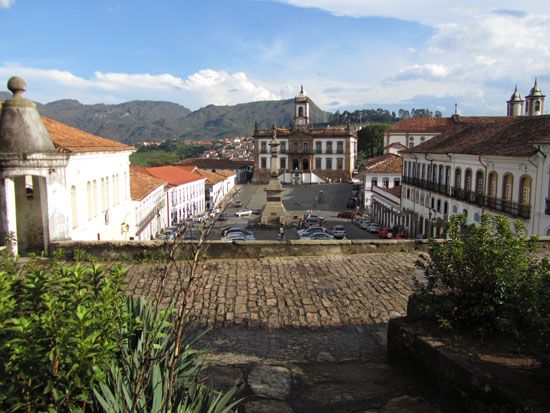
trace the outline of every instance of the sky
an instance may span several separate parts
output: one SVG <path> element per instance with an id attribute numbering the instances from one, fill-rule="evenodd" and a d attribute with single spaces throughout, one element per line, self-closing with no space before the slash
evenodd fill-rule
<path id="1" fill-rule="evenodd" d="M 468 0 L 165 0 L 0 0 L 0 91 L 12 75 L 19 75 L 27 81 L 27 97 L 43 103 L 61 99 L 76 99 L 83 103 L 118 103 L 131 100 L 162 100 L 176 102 L 194 110 L 209 104 L 228 105 L 253 101 L 291 98 L 299 92 L 300 84 L 321 108 L 330 111 L 363 108 L 428 108 L 452 115 L 455 102 L 461 115 L 505 115 L 506 103 L 517 85 L 523 97 L 527 95 L 536 77 L 543 91 L 550 95 L 550 1 Z"/>

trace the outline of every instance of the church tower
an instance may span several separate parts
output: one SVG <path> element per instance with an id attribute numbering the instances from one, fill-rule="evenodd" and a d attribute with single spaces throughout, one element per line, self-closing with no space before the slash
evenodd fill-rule
<path id="1" fill-rule="evenodd" d="M 524 101 L 521 97 L 516 84 L 515 90 L 509 101 L 507 101 L 507 116 L 512 117 L 521 116 L 523 115 Z"/>
<path id="2" fill-rule="evenodd" d="M 295 111 L 294 118 L 296 127 L 300 128 L 309 127 L 309 99 L 304 92 L 303 86 L 301 86 L 300 92 L 295 98 Z"/>
<path id="3" fill-rule="evenodd" d="M 534 85 L 529 94 L 526 98 L 526 116 L 539 116 L 544 114 L 544 100 L 545 96 L 542 93 L 541 89 L 538 85 L 537 79 L 535 79 Z"/>

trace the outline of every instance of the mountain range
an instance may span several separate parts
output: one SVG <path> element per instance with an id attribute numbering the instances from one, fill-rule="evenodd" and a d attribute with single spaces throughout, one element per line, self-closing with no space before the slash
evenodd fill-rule
<path id="1" fill-rule="evenodd" d="M 231 136 L 251 136 L 256 121 L 260 128 L 269 128 L 274 124 L 279 127 L 290 125 L 293 121 L 294 99 L 274 101 L 260 101 L 227 106 L 209 105 L 194 111 L 175 103 L 160 101 L 133 101 L 117 104 L 83 104 L 76 100 L 66 99 L 43 104 L 37 103 L 37 108 L 42 115 L 94 134 L 129 144 L 145 141 L 160 141 L 168 139 L 186 140 L 191 139 L 210 139 Z M 331 114 L 322 110 L 311 101 L 310 108 L 310 120 L 314 123 L 326 123 Z M 0 100 L 7 100 L 12 95 L 6 92 L 0 92 Z"/>

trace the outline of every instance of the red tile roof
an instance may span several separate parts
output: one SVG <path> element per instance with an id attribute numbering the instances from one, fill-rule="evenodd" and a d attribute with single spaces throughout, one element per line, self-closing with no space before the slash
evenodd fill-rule
<path id="1" fill-rule="evenodd" d="M 140 167 L 130 166 L 130 185 L 131 199 L 133 200 L 140 201 L 152 192 L 158 188 L 166 185 L 166 182 L 163 180 L 155 177 L 143 172 Z"/>
<path id="2" fill-rule="evenodd" d="M 529 156 L 534 153 L 533 143 L 550 143 L 550 115 L 530 117 L 525 116 L 519 117 L 504 117 L 492 118 L 489 122 L 487 118 L 470 118 L 460 126 L 433 138 L 413 148 L 402 152 L 429 153 L 453 153 L 482 155 Z"/>
<path id="3" fill-rule="evenodd" d="M 161 166 L 159 167 L 150 167 L 144 168 L 147 173 L 153 176 L 161 179 L 167 182 L 171 186 L 177 186 L 205 179 L 200 176 L 196 175 L 181 168 L 177 166 Z"/>
<path id="4" fill-rule="evenodd" d="M 402 171 L 402 160 L 401 156 L 394 154 L 389 153 L 375 158 L 368 159 L 365 171 L 367 173 L 387 173 L 400 174 Z"/>
<path id="5" fill-rule="evenodd" d="M 109 152 L 124 151 L 134 151 L 133 147 L 108 139 L 98 136 L 89 133 L 48 118 L 42 116 L 42 120 L 58 152 L 67 153 Z"/>
<path id="6" fill-rule="evenodd" d="M 402 197 L 401 196 L 401 186 L 399 185 L 400 186 L 395 186 L 392 188 L 384 188 L 384 191 L 398 198 Z"/>
<path id="7" fill-rule="evenodd" d="M 446 132 L 450 129 L 459 127 L 465 124 L 473 123 L 478 124 L 487 124 L 499 122 L 502 117 L 488 116 L 469 116 L 469 117 L 457 115 L 450 116 L 452 117 L 432 118 L 425 117 L 411 118 L 404 119 L 393 126 L 386 132 L 391 133 L 437 133 Z"/>

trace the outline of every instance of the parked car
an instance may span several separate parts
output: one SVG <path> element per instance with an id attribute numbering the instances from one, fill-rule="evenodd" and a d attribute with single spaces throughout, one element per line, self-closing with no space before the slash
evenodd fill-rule
<path id="1" fill-rule="evenodd" d="M 352 211 L 345 211 L 337 214 L 337 217 L 340 218 L 354 219 L 356 214 Z"/>
<path id="2" fill-rule="evenodd" d="M 254 234 L 253 232 L 246 230 L 242 228 L 232 228 L 225 231 L 226 232 L 222 235 L 226 236 L 233 233 L 239 233 L 244 235 L 253 236 Z"/>
<path id="3" fill-rule="evenodd" d="M 236 216 L 241 217 L 246 216 L 250 216 L 253 212 L 252 210 L 248 209 L 244 209 L 237 211 L 235 214 Z"/>
<path id="4" fill-rule="evenodd" d="M 217 218 L 218 221 L 225 221 L 227 219 L 227 215 L 224 213 L 220 213 Z"/>
<path id="5" fill-rule="evenodd" d="M 242 206 L 242 202 L 240 200 L 236 200 L 233 204 L 233 206 L 237 208 L 241 208 Z"/>
<path id="6" fill-rule="evenodd" d="M 221 238 L 223 240 L 233 241 L 234 240 L 247 240 L 245 241 L 251 240 L 255 240 L 255 236 L 252 234 L 248 234 L 240 232 L 232 232 Z"/>
<path id="7" fill-rule="evenodd" d="M 360 221 L 359 227 L 364 230 L 366 230 L 371 223 L 371 221 L 369 220 L 364 220 Z"/>
<path id="8" fill-rule="evenodd" d="M 345 228 L 341 225 L 337 225 L 333 227 L 332 234 L 333 235 L 335 239 L 342 239 L 346 237 L 346 232 Z"/>
<path id="9" fill-rule="evenodd" d="M 334 238 L 335 237 L 325 232 L 316 232 L 308 236 L 301 237 L 300 239 L 303 240 L 333 240 Z"/>
<path id="10" fill-rule="evenodd" d="M 346 208 L 355 208 L 356 204 L 355 200 L 353 198 L 349 198 L 351 199 L 348 199 L 346 206 Z"/>
<path id="11" fill-rule="evenodd" d="M 388 239 L 392 239 L 394 235 L 391 229 L 387 227 L 383 227 L 385 228 L 381 228 L 378 232 L 378 236 L 379 238 Z"/>
<path id="12" fill-rule="evenodd" d="M 322 232 L 326 232 L 325 228 L 323 227 L 315 226 L 317 227 L 312 227 L 305 229 L 299 230 L 297 231 L 299 236 L 301 237 L 304 236 L 308 236 L 314 233 Z"/>
<path id="13" fill-rule="evenodd" d="M 372 222 L 367 226 L 366 230 L 371 233 L 379 233 L 377 232 L 381 229 L 381 225 L 377 223 L 372 223 Z"/>

